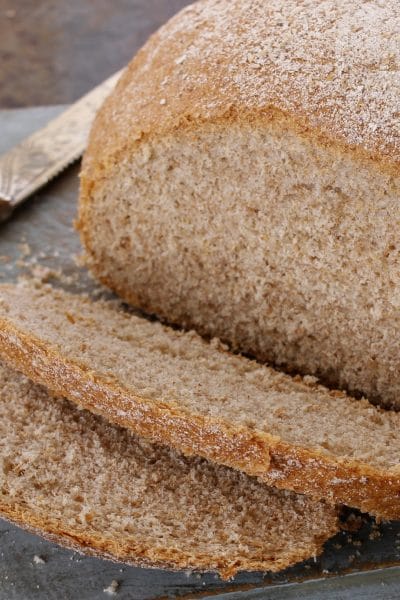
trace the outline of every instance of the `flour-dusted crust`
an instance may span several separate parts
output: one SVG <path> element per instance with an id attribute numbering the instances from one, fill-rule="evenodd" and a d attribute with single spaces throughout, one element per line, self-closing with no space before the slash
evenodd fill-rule
<path id="1" fill-rule="evenodd" d="M 195 129 L 205 122 L 229 124 L 232 120 L 260 124 L 266 119 L 281 119 L 301 134 L 316 139 L 324 145 L 336 145 L 341 151 L 355 153 L 370 163 L 397 171 L 400 163 L 400 76 L 400 5 L 397 1 L 307 0 L 201 0 L 183 10 L 152 36 L 132 61 L 116 88 L 99 113 L 92 131 L 82 173 L 82 205 L 81 228 L 85 228 L 84 204 L 90 196 L 90 188 L 102 179 L 117 160 L 127 156 L 142 139 L 189 127 Z"/>
<path id="2" fill-rule="evenodd" d="M 156 442 L 169 445 L 188 455 L 198 455 L 259 477 L 264 481 L 280 489 L 289 489 L 309 495 L 316 499 L 326 499 L 333 503 L 343 503 L 380 517 L 395 519 L 400 518 L 400 473 L 397 467 L 390 470 L 376 468 L 360 461 L 343 459 L 314 450 L 285 443 L 278 437 L 267 433 L 213 418 L 190 414 L 176 404 L 158 402 L 134 395 L 117 383 L 64 356 L 35 337 L 24 333 L 4 318 L 0 318 L 0 356 L 9 364 L 21 371 L 35 382 L 47 386 L 53 393 L 66 397 L 81 406 Z"/>

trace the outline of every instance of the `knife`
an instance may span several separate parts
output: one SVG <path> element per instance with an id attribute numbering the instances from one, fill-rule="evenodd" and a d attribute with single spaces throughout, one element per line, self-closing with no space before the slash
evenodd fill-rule
<path id="1" fill-rule="evenodd" d="M 16 207 L 56 176 L 81 156 L 85 148 L 91 126 L 97 111 L 105 99 L 115 86 L 123 70 L 121 70 L 95 88 L 72 105 L 60 115 L 51 121 L 44 127 L 31 135 L 5 153 L 0 156 L 0 222 L 8 218 Z"/>

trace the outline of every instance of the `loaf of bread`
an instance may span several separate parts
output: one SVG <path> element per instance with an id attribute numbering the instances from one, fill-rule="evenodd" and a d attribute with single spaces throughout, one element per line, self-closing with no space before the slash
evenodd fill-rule
<path id="1" fill-rule="evenodd" d="M 146 566 L 216 570 L 224 577 L 230 577 L 240 570 L 277 570 L 320 553 L 323 542 L 337 531 L 336 510 L 327 505 L 296 494 L 274 490 L 238 472 L 214 465 L 197 458 L 188 459 L 167 448 L 150 444 L 92 414 L 79 410 L 65 400 L 53 398 L 43 389 L 0 363 L 0 478 L 1 482 L 0 515 L 55 541 L 84 552 Z"/>
<path id="2" fill-rule="evenodd" d="M 325 383 L 400 408 L 400 1 L 394 0 L 202 0 L 183 10 L 151 38 L 134 59 L 96 119 L 84 160 L 78 225 L 93 273 L 130 303 L 169 321 L 221 339 L 233 347 L 292 371 L 317 375 Z"/>
<path id="3" fill-rule="evenodd" d="M 0 356 L 11 365 L 55 393 L 157 442 L 167 444 L 187 455 L 195 454 L 259 477 L 270 485 L 353 506 L 382 517 L 400 518 L 400 413 L 381 410 L 364 400 L 355 400 L 340 392 L 330 391 L 316 384 L 313 378 L 293 378 L 243 357 L 230 354 L 213 342 L 209 344 L 192 332 L 184 333 L 121 311 L 111 305 L 43 286 L 24 285 L 0 285 Z"/>

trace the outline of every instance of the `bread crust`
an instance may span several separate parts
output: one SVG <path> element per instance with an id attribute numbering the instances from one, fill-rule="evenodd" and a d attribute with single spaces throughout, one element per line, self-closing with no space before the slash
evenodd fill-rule
<path id="1" fill-rule="evenodd" d="M 400 166 L 400 135 L 398 101 L 400 93 L 400 79 L 394 65 L 400 61 L 399 45 L 394 43 L 400 24 L 400 6 L 396 0 L 389 0 L 384 9 L 378 8 L 372 24 L 364 18 L 362 5 L 348 0 L 329 0 L 330 9 L 316 0 L 302 0 L 302 14 L 307 26 L 298 17 L 298 0 L 264 2 L 260 0 L 201 0 L 184 9 L 153 35 L 132 60 L 112 93 L 96 116 L 82 164 L 79 212 L 76 224 L 85 247 L 93 257 L 90 207 L 95 189 L 111 176 L 117 163 L 134 155 L 142 143 L 150 138 L 156 140 L 174 131 L 195 131 L 205 125 L 228 128 L 233 123 L 251 124 L 258 129 L 273 121 L 324 148 L 332 148 L 340 154 L 348 154 L 370 169 L 378 169 L 398 178 Z M 92 269 L 98 273 L 101 269 L 94 264 Z M 333 14 L 329 24 L 325 14 Z"/>
<path id="2" fill-rule="evenodd" d="M 388 0 L 385 7 L 371 7 L 375 12 L 371 21 L 364 12 L 363 3 L 349 0 L 328 0 L 329 7 L 315 0 L 301 0 L 301 16 L 298 0 L 264 2 L 260 0 L 201 0 L 184 9 L 153 35 L 132 60 L 113 92 L 97 115 L 83 163 L 81 202 L 85 203 L 90 195 L 90 188 L 107 176 L 115 163 L 131 154 L 144 138 L 162 136 L 171 131 L 200 127 L 204 123 L 221 123 L 227 127 L 234 121 L 251 122 L 257 127 L 277 118 L 288 127 L 326 147 L 334 146 L 341 152 L 351 153 L 358 159 L 398 175 L 400 163 L 400 135 L 398 105 L 400 81 L 395 65 L 400 61 L 399 45 L 395 42 L 400 24 L 400 7 L 396 0 Z"/>
<path id="3" fill-rule="evenodd" d="M 287 489 L 306 494 L 318 500 L 324 499 L 334 504 L 342 503 L 383 518 L 400 519 L 400 473 L 398 468 L 387 471 L 354 460 L 338 459 L 315 449 L 307 449 L 283 442 L 279 437 L 247 427 L 231 425 L 220 420 L 187 413 L 177 405 L 159 403 L 134 395 L 114 381 L 90 370 L 76 361 L 66 360 L 56 351 L 33 336 L 26 334 L 0 317 L 0 356 L 11 366 L 21 371 L 35 382 L 44 385 L 57 395 L 66 397 L 77 404 L 139 434 L 156 442 L 169 445 L 187 455 L 197 455 L 243 471 L 249 475 L 257 476 L 267 483 L 281 489 Z"/>

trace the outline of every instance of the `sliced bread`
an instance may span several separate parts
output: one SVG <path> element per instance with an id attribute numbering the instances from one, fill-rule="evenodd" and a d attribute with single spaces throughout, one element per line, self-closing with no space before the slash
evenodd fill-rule
<path id="1" fill-rule="evenodd" d="M 85 552 L 146 566 L 215 570 L 228 578 L 240 570 L 278 570 L 319 553 L 324 541 L 338 530 L 335 510 L 327 505 L 293 493 L 274 490 L 243 474 L 196 458 L 186 458 L 170 449 L 149 443 L 64 400 L 51 397 L 48 392 L 0 363 L 0 515 L 58 542 Z"/>
<path id="2" fill-rule="evenodd" d="M 127 301 L 168 321 L 226 341 L 232 347 L 293 371 L 318 375 L 326 384 L 366 395 L 371 400 L 400 408 L 400 102 L 400 1 L 394 0 L 202 0 L 185 9 L 156 33 L 136 56 L 96 119 L 83 165 L 79 227 L 92 272 Z"/>
<path id="3" fill-rule="evenodd" d="M 294 378 L 241 356 L 235 356 L 223 350 L 216 341 L 208 343 L 192 332 L 184 333 L 118 310 L 113 306 L 46 286 L 4 284 L 0 286 L 0 357 L 35 381 L 87 408 L 154 441 L 167 444 L 188 455 L 195 454 L 260 477 L 271 485 L 326 499 L 333 503 L 344 503 L 382 517 L 400 518 L 400 413 L 381 410 L 364 400 L 355 400 L 341 392 L 331 391 L 316 384 L 312 378 Z"/>

